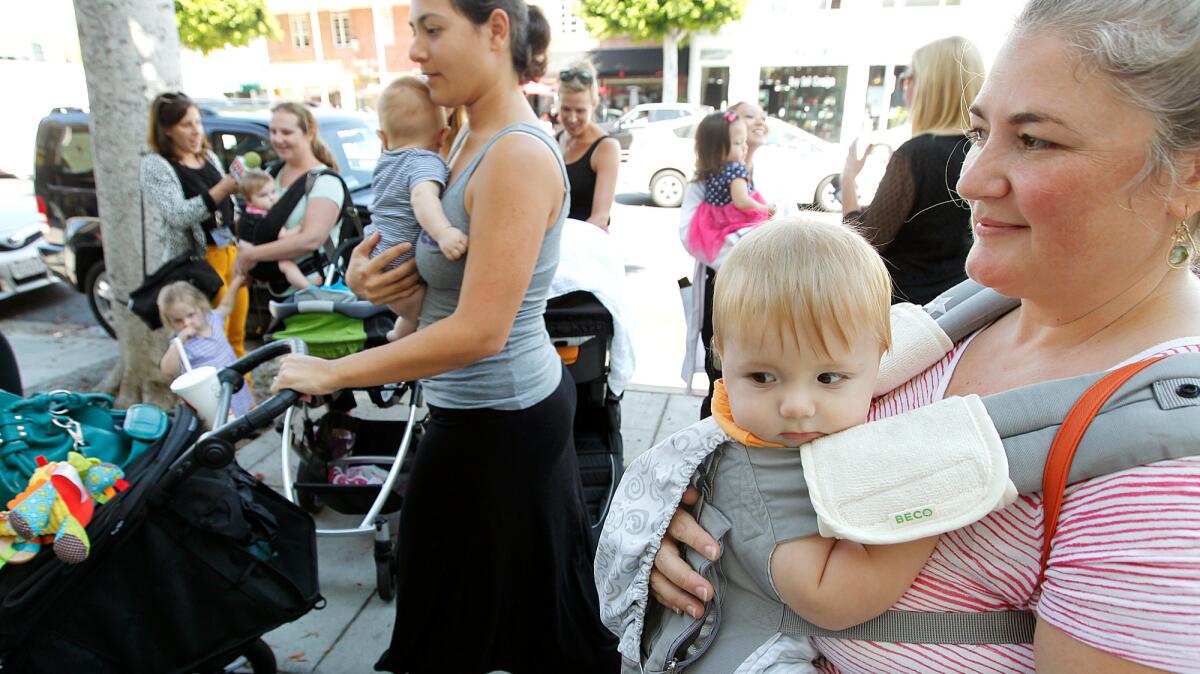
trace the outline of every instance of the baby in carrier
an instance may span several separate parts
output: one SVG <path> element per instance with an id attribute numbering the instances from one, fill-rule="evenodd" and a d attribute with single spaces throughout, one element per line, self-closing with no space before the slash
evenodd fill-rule
<path id="1" fill-rule="evenodd" d="M 733 606 L 764 608 L 757 616 L 770 615 L 764 607 L 785 605 L 807 620 L 828 629 L 841 629 L 879 616 L 900 598 L 920 571 L 937 542 L 937 536 L 887 546 L 872 546 L 817 536 L 788 534 L 786 517 L 770 517 L 792 485 L 772 483 L 770 465 L 794 453 L 778 448 L 793 448 L 866 421 L 884 352 L 890 347 L 891 279 L 879 255 L 859 234 L 842 225 L 790 218 L 763 224 L 746 235 L 730 253 L 718 277 L 713 304 L 714 344 L 725 377 L 716 383 L 712 409 L 715 421 L 729 438 L 702 464 L 703 481 L 710 486 L 700 507 L 714 509 L 728 522 L 717 571 L 716 598 L 729 611 L 696 669 L 716 672 L 704 664 L 736 662 L 754 672 L 756 660 L 790 665 L 789 672 L 815 671 L 810 662 L 817 656 L 808 639 L 778 635 L 768 643 L 738 630 L 747 623 Z M 662 628 L 668 608 L 651 601 L 647 611 L 641 647 L 649 672 L 689 658 L 686 648 L 680 649 L 679 632 Z M 731 452 L 744 453 L 754 476 L 733 475 Z M 668 451 L 667 441 L 647 453 Z"/>
<path id="2" fill-rule="evenodd" d="M 391 82 L 381 94 L 378 110 L 383 151 L 373 173 L 372 221 L 365 232 L 368 236 L 377 229 L 382 236 L 372 253 L 373 257 L 400 243 L 408 242 L 414 247 L 387 265 L 389 269 L 413 257 L 418 236 L 424 236 L 435 241 L 446 259 L 454 260 L 466 253 L 468 236 L 450 223 L 441 207 L 440 196 L 447 183 L 449 172 L 448 166 L 438 153 L 447 132 L 445 114 L 441 107 L 432 102 L 427 84 L 414 77 L 403 77 Z M 422 290 L 389 306 L 398 316 L 395 327 L 386 335 L 391 342 L 415 331 L 424 297 L 423 286 Z"/>
<path id="3" fill-rule="evenodd" d="M 273 177 L 266 171 L 259 169 L 251 169 L 244 174 L 240 183 L 240 193 L 246 203 L 246 207 L 239 221 L 239 228 L 245 232 L 259 226 L 265 216 L 280 198 Z M 276 263 L 279 270 L 293 288 L 300 289 L 307 288 L 320 279 L 312 279 L 305 275 L 294 260 L 284 259 Z M 281 226 L 278 235 L 280 239 L 293 235 L 296 231 Z"/>

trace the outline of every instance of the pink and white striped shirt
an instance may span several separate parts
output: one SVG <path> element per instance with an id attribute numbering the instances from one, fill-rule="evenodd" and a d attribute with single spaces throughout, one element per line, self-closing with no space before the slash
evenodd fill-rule
<path id="1" fill-rule="evenodd" d="M 1067 487 L 1044 585 L 1037 589 L 1043 530 L 1042 494 L 1022 496 L 1013 505 L 961 530 L 944 535 L 913 585 L 894 607 L 899 610 L 938 612 L 1034 610 L 1039 618 L 1081 642 L 1124 659 L 1167 670 L 1200 674 L 1200 456 L 1156 463 L 1077 483 Z M 1034 672 L 1035 664 L 1031 645 L 932 645 L 879 643 L 816 638 L 825 673 Z M 938 364 L 873 404 L 871 418 L 882 418 L 941 400 L 964 344 L 960 344 Z M 1159 353 L 1200 352 L 1200 338 L 1189 338 L 1158 345 L 1127 363 Z"/>

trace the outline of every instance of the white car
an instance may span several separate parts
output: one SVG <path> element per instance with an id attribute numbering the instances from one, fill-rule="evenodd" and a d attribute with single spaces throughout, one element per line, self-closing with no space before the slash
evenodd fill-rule
<path id="1" fill-rule="evenodd" d="M 648 103 L 635 106 L 619 118 L 608 133 L 619 141 L 621 161 L 626 161 L 628 153 L 635 138 L 642 134 L 644 130 L 681 119 L 699 115 L 705 115 L 713 111 L 712 106 L 684 103 Z"/>
<path id="2" fill-rule="evenodd" d="M 30 181 L 9 178 L 0 180 L 0 301 L 14 295 L 55 283 L 56 279 L 49 272 L 38 255 L 37 244 L 42 240 L 42 228 L 47 219 L 38 209 Z"/>
<path id="3" fill-rule="evenodd" d="M 841 205 L 835 192 L 835 179 L 840 175 L 847 149 L 823 140 L 816 136 L 776 118 L 768 118 L 768 143 L 756 151 L 754 158 L 756 187 L 771 198 L 800 205 L 813 204 L 824 211 L 840 211 Z M 688 184 L 695 172 L 694 134 L 701 117 L 691 117 L 654 125 L 640 133 L 631 147 L 628 161 L 621 169 L 628 184 L 647 186 L 653 203 L 661 207 L 678 207 Z M 857 181 L 863 201 L 869 200 L 878 179 L 869 167 Z"/>

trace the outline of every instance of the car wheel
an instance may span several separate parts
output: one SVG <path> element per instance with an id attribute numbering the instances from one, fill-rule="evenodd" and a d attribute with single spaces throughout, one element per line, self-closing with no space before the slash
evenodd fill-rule
<path id="1" fill-rule="evenodd" d="M 835 182 L 837 178 L 835 174 L 823 179 L 818 185 L 815 192 L 814 202 L 819 209 L 826 212 L 840 212 L 842 209 L 842 204 L 837 194 Z"/>
<path id="2" fill-rule="evenodd" d="M 680 172 L 673 170 L 665 170 L 655 174 L 650 183 L 651 199 L 656 206 L 666 208 L 675 208 L 681 205 L 687 185 L 686 177 Z"/>
<path id="3" fill-rule="evenodd" d="M 113 289 L 106 272 L 105 264 L 102 260 L 93 264 L 89 269 L 85 280 L 84 287 L 90 308 L 99 325 L 112 337 L 116 338 L 114 327 L 115 315 Z"/>

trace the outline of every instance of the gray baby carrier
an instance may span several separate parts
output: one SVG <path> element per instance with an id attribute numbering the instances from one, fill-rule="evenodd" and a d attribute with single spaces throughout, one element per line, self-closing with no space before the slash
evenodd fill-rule
<path id="1" fill-rule="evenodd" d="M 1031 612 L 939 613 L 893 611 L 849 629 L 835 632 L 817 627 L 788 609 L 776 596 L 764 563 L 779 541 L 821 534 L 869 543 L 899 542 L 959 528 L 982 517 L 977 508 L 970 520 L 895 538 L 868 518 L 856 522 L 826 501 L 845 484 L 847 475 L 820 478 L 811 451 L 764 449 L 770 470 L 753 471 L 747 450 L 709 421 L 691 426 L 665 441 L 629 466 L 605 525 L 596 560 L 596 579 L 604 622 L 619 636 L 622 655 L 646 672 L 682 671 L 734 672 L 756 646 L 779 634 L 789 637 L 815 636 L 896 643 L 984 644 L 1031 643 L 1035 621 Z M 1102 373 L 1042 383 L 977 399 L 999 438 L 996 446 L 1008 491 L 1041 492 L 1049 452 L 1070 413 L 1069 429 L 1078 424 L 1080 396 L 1096 397 L 1093 387 L 1102 378 L 1112 391 L 1083 423 L 1086 432 L 1073 459 L 1055 460 L 1063 485 L 1197 452 L 1196 438 L 1200 436 L 1200 354 L 1182 354 L 1122 369 L 1123 384 Z M 714 584 L 715 596 L 699 619 L 677 615 L 652 601 L 648 593 L 649 573 L 663 534 L 686 486 L 697 486 L 702 498 L 695 511 L 701 525 L 726 545 L 725 537 L 753 553 L 742 558 L 712 563 L 689 549 L 685 558 Z M 955 287 L 924 308 L 952 341 L 959 341 L 1016 307 L 1018 302 L 969 281 Z M 761 507 L 718 509 L 709 505 L 747 490 L 769 494 Z M 890 514 L 902 525 L 920 527 L 923 508 Z M 857 427 L 898 426 L 922 409 Z M 1056 507 L 1047 488 L 1047 544 L 1052 534 Z M 760 590 L 728 592 L 731 583 Z M 998 509 L 1016 497 L 1012 495 L 994 504 Z"/>

